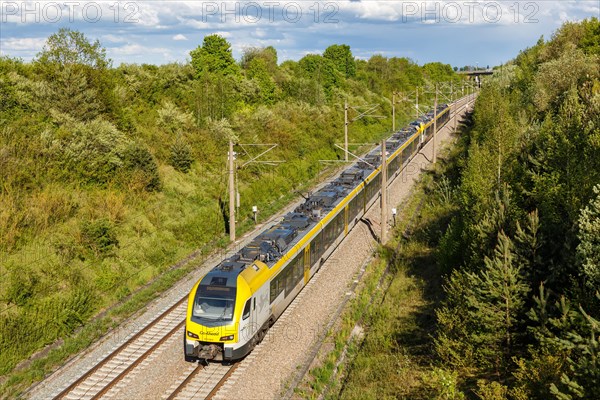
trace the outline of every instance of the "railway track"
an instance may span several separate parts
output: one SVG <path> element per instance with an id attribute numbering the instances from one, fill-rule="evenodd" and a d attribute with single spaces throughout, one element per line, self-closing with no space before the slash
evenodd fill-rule
<path id="1" fill-rule="evenodd" d="M 99 399 L 103 397 L 113 397 L 110 392 L 119 390 L 118 384 L 176 334 L 181 336 L 185 321 L 187 295 L 163 312 L 156 318 L 131 337 L 76 380 L 61 391 L 54 399 Z M 210 363 L 206 365 L 198 364 L 192 365 L 171 389 L 161 397 L 168 400 L 181 399 L 211 399 L 224 384 L 239 364 L 225 365 L 217 363 Z"/>
<path id="2" fill-rule="evenodd" d="M 217 363 L 210 363 L 204 366 L 200 365 L 190 368 L 186 376 L 180 379 L 181 383 L 175 385 L 170 388 L 168 393 L 161 397 L 166 400 L 181 400 L 212 399 L 238 367 L 240 363 L 235 363 L 231 365 L 225 365 Z"/>
<path id="3" fill-rule="evenodd" d="M 112 389 L 125 377 L 153 353 L 172 336 L 179 333 L 184 326 L 187 303 L 187 295 L 170 307 L 128 339 L 75 381 L 62 390 L 54 399 L 96 399 L 100 398 Z"/>

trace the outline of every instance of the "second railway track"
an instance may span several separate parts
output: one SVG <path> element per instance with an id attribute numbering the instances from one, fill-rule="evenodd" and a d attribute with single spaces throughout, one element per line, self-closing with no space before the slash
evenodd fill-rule
<path id="1" fill-rule="evenodd" d="M 179 332 L 184 327 L 187 295 L 178 301 L 141 329 L 134 335 L 100 361 L 91 369 L 86 372 L 56 395 L 53 399 L 96 399 L 101 397 L 114 387 L 129 373 L 146 359 L 171 337 Z"/>

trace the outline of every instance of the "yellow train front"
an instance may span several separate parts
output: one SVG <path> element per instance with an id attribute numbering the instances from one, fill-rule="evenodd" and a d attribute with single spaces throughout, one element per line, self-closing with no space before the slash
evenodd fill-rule
<path id="1" fill-rule="evenodd" d="M 269 326 L 270 312 L 268 286 L 263 284 L 263 289 L 254 286 L 260 281 L 267 268 L 264 263 L 256 261 L 246 268 L 246 264 L 234 261 L 224 261 L 197 282 L 189 293 L 184 342 L 184 352 L 186 361 L 192 362 L 199 359 L 210 360 L 234 360 L 245 356 L 264 335 Z"/>

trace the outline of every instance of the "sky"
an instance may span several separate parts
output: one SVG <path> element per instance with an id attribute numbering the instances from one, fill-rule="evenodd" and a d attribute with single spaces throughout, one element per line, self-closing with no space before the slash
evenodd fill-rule
<path id="1" fill-rule="evenodd" d="M 375 54 L 409 58 L 420 64 L 437 61 L 459 67 L 469 65 L 483 67 L 499 65 L 514 58 L 519 51 L 535 44 L 542 34 L 547 40 L 562 23 L 600 16 L 600 0 L 560 1 L 427 1 L 359 0 L 327 1 L 318 0 L 216 1 L 123 0 L 95 1 L 73 0 L 41 1 L 0 1 L 0 55 L 32 60 L 41 51 L 48 36 L 63 26 L 83 32 L 90 41 L 99 40 L 116 67 L 120 63 L 161 64 L 190 61 L 189 52 L 202 44 L 203 37 L 217 32 L 231 43 L 234 57 L 239 60 L 246 48 L 272 46 L 277 49 L 279 62 L 299 59 L 310 53 L 322 53 L 330 44 L 348 44 L 356 58 L 367 59 Z"/>

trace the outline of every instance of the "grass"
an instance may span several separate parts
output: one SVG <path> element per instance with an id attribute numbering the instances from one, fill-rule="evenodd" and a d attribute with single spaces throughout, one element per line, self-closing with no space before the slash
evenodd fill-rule
<path id="1" fill-rule="evenodd" d="M 188 273 L 198 267 L 196 263 L 190 263 L 179 268 L 172 269 L 163 274 L 145 287 L 137 291 L 120 304 L 103 312 L 99 317 L 93 319 L 73 334 L 58 342 L 58 346 L 54 346 L 46 352 L 44 356 L 30 361 L 24 366 L 15 370 L 9 375 L 0 388 L 0 395 L 11 397 L 17 396 L 30 384 L 42 378 L 53 370 L 57 365 L 61 364 L 72 355 L 86 348 L 108 332 L 161 294 Z"/>

